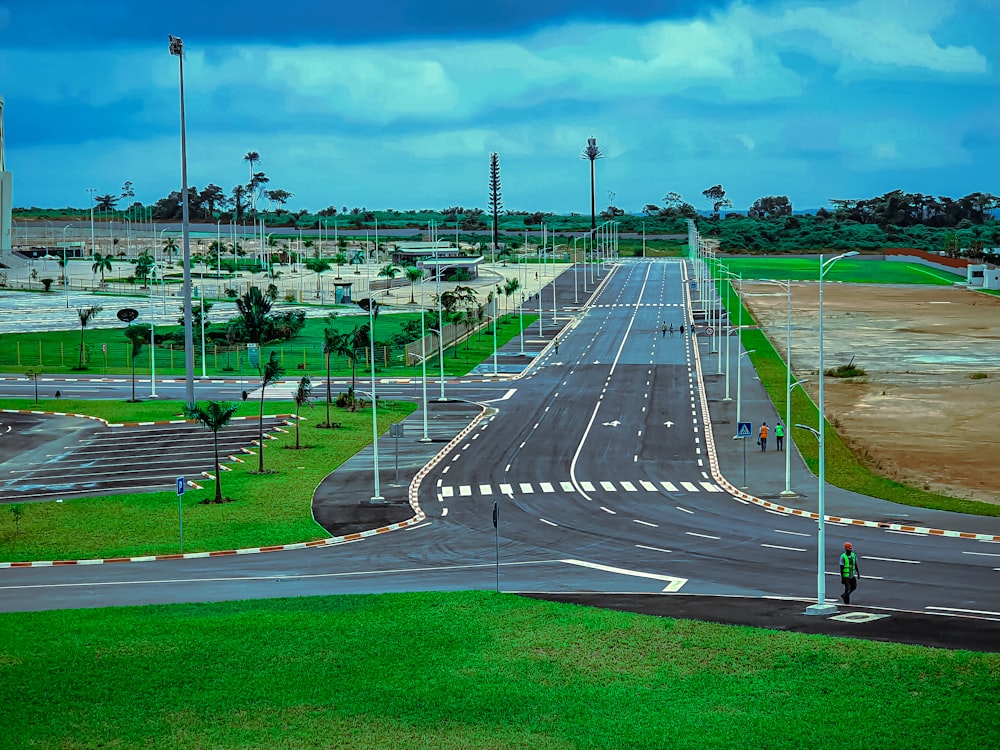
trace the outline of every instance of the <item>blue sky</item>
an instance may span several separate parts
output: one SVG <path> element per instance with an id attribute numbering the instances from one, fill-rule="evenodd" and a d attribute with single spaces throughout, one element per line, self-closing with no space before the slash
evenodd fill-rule
<path id="1" fill-rule="evenodd" d="M 597 163 L 597 203 L 636 212 L 675 190 L 701 209 L 709 207 L 700 191 L 721 182 L 738 210 L 764 195 L 788 195 L 797 208 L 816 208 L 832 198 L 867 198 L 895 189 L 957 197 L 978 190 L 1000 193 L 1000 85 L 997 72 L 1000 0 L 803 0 L 799 2 L 628 0 L 495 0 L 489 3 L 370 1 L 341 4 L 316 0 L 146 3 L 116 1 L 0 0 L 0 94 L 5 97 L 6 158 L 17 206 L 88 206 L 87 187 L 116 195 L 126 180 L 133 181 L 137 199 L 148 203 L 179 187 L 178 64 L 166 47 L 168 33 L 184 38 L 189 183 L 200 188 L 211 182 L 229 190 L 249 177 L 243 154 L 257 150 L 271 186 L 292 192 L 289 208 L 318 210 L 329 205 L 403 209 L 486 206 L 489 152 L 499 152 L 506 209 L 589 212 L 589 170 L 579 154 L 593 135 L 606 157 Z"/>

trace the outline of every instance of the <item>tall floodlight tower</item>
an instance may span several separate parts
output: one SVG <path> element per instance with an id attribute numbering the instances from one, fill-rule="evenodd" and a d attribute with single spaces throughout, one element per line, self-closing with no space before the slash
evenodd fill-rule
<path id="1" fill-rule="evenodd" d="M 12 196 L 12 174 L 6 170 L 4 151 L 4 131 L 3 116 L 4 98 L 0 94 L 0 255 L 10 253 L 12 245 L 11 222 Z"/>
<path id="2" fill-rule="evenodd" d="M 182 192 L 181 190 L 182 218 L 183 282 L 183 310 L 186 372 L 185 377 L 185 401 L 188 408 L 193 409 L 195 405 L 194 388 L 194 354 L 192 320 L 192 291 L 189 224 L 189 206 L 186 151 L 185 108 L 183 63 L 183 41 L 178 37 L 169 34 L 169 50 L 171 55 L 178 56 L 180 89 L 180 129 Z"/>
<path id="3" fill-rule="evenodd" d="M 604 156 L 597 145 L 596 138 L 592 137 L 588 139 L 588 142 L 580 158 L 589 160 L 590 164 L 591 188 L 591 209 L 592 225 L 591 229 L 592 233 L 596 228 L 595 191 L 595 161 Z"/>

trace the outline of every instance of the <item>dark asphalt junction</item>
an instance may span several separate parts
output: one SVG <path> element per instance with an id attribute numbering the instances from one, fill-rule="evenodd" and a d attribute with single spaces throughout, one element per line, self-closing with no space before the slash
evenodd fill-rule
<path id="1" fill-rule="evenodd" d="M 0 425 L 11 427 L 11 432 L 0 440 L 0 503 L 40 501 L 99 495 L 165 491 L 172 491 L 179 476 L 195 482 L 203 480 L 203 471 L 215 475 L 213 434 L 199 423 L 108 427 L 94 420 L 76 418 L 5 413 L 0 416 Z M 257 419 L 234 419 L 227 428 L 219 433 L 219 454 L 222 465 L 233 463 L 232 455 L 247 461 L 252 458 L 244 449 L 256 452 L 259 426 Z M 282 418 L 265 417 L 265 438 L 286 421 Z"/>

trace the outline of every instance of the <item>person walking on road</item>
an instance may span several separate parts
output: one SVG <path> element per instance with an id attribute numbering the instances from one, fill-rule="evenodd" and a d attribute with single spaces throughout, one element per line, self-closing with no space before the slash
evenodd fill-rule
<path id="1" fill-rule="evenodd" d="M 664 322 L 661 327 L 661 338 L 662 338 L 666 336 L 667 328 L 667 324 L 668 323 Z"/>
<path id="2" fill-rule="evenodd" d="M 784 433 L 784 428 L 782 424 L 779 419 L 774 428 L 774 432 L 776 441 L 776 450 L 780 452 L 783 450 Z"/>
<path id="3" fill-rule="evenodd" d="M 842 582 L 844 586 L 844 592 L 841 597 L 845 604 L 850 604 L 850 596 L 856 590 L 858 579 L 860 575 L 857 563 L 857 559 L 851 542 L 844 543 L 844 551 L 840 557 L 839 565 Z"/>
<path id="4" fill-rule="evenodd" d="M 559 352 L 559 336 L 555 337 L 553 342 L 554 344 L 554 351 L 557 356 Z"/>
<path id="5" fill-rule="evenodd" d="M 684 324 L 681 324 L 679 330 L 679 331 L 682 336 L 685 332 L 685 328 Z"/>
<path id="6" fill-rule="evenodd" d="M 674 334 L 674 325 L 671 323 L 669 326 L 669 332 L 671 336 L 672 338 Z"/>
<path id="7" fill-rule="evenodd" d="M 758 442 L 762 452 L 766 452 L 766 446 L 769 430 L 766 421 L 762 423 L 759 432 Z"/>

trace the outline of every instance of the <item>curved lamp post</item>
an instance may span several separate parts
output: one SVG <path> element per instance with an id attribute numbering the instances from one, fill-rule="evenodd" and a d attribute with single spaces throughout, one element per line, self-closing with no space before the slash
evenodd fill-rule
<path id="1" fill-rule="evenodd" d="M 837 261 L 857 255 L 855 250 L 826 259 L 820 254 L 819 287 L 819 400 L 818 406 L 819 416 L 819 428 L 816 434 L 819 442 L 818 494 L 817 581 L 817 602 L 806 608 L 806 615 L 826 615 L 837 611 L 836 605 L 827 603 L 825 597 L 825 434 L 824 371 L 824 330 L 823 281 L 826 274 Z"/>

